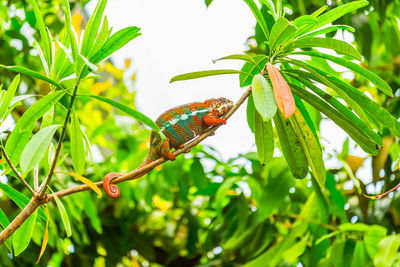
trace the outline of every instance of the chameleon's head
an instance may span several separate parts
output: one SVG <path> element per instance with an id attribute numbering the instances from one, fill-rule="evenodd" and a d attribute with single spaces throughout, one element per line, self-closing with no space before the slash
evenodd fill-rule
<path id="1" fill-rule="evenodd" d="M 217 117 L 223 117 L 233 106 L 233 102 L 225 98 L 221 97 L 222 98 L 214 99 L 214 98 L 206 100 L 205 103 L 209 106 L 213 108 L 216 113 Z"/>

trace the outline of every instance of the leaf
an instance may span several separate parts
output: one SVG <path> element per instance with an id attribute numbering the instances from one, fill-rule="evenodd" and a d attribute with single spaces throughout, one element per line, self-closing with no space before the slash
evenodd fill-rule
<path id="1" fill-rule="evenodd" d="M 275 9 L 275 6 L 272 0 L 260 0 L 260 3 L 266 6 L 271 12 L 275 20 L 277 20 L 278 16 L 278 15 Z"/>
<path id="2" fill-rule="evenodd" d="M 356 30 L 352 27 L 347 25 L 332 25 L 334 26 L 330 26 L 323 28 L 322 29 L 313 31 L 302 36 L 304 37 L 315 36 L 324 34 L 332 32 L 334 32 L 340 29 L 349 31 L 350 32 L 354 33 L 355 31 Z"/>
<path id="3" fill-rule="evenodd" d="M 154 131 L 160 135 L 161 133 L 159 128 L 158 125 L 145 115 L 120 103 L 110 99 L 104 97 L 93 95 L 88 95 L 91 97 L 99 100 L 109 104 L 122 111 L 126 113 L 132 117 L 140 121 L 149 127 Z"/>
<path id="4" fill-rule="evenodd" d="M 234 59 L 246 61 L 255 64 L 253 65 L 257 65 L 257 64 L 252 57 L 244 54 L 234 54 L 232 55 L 226 56 L 218 59 L 212 60 L 215 64 L 217 61 L 229 59 Z M 260 71 L 261 73 L 261 70 Z"/>
<path id="5" fill-rule="evenodd" d="M 268 28 L 263 16 L 260 11 L 259 9 L 253 0 L 244 0 L 244 2 L 248 5 L 256 19 L 262 30 L 267 40 L 269 39 L 269 33 Z"/>
<path id="6" fill-rule="evenodd" d="M 247 99 L 247 107 L 246 112 L 248 125 L 251 131 L 254 133 L 254 116 L 255 110 L 254 103 L 252 95 L 248 95 L 250 96 Z"/>
<path id="7" fill-rule="evenodd" d="M 310 235 L 308 232 L 308 234 L 304 236 L 301 240 L 291 247 L 283 252 L 282 254 L 282 258 L 291 263 L 293 263 L 303 254 L 306 249 L 308 240 L 309 240 Z"/>
<path id="8" fill-rule="evenodd" d="M 257 149 L 257 152 L 260 162 L 263 166 L 269 163 L 272 159 L 274 151 L 274 137 L 273 132 L 272 123 L 271 119 L 267 120 L 263 120 L 260 114 L 256 110 L 255 115 L 254 123 L 255 135 L 255 141 Z"/>
<path id="9" fill-rule="evenodd" d="M 47 69 L 50 69 L 50 66 L 52 61 L 51 54 L 52 56 L 51 47 L 51 41 L 47 32 L 46 27 L 44 23 L 42 15 L 41 15 L 39 7 L 36 1 L 37 0 L 30 0 L 35 15 L 36 21 L 37 22 L 40 34 L 43 44 L 45 56 L 47 63 Z"/>
<path id="10" fill-rule="evenodd" d="M 49 64 L 47 62 L 43 52 L 39 44 L 35 41 L 33 42 L 33 46 L 38 53 L 43 66 L 46 74 L 48 78 L 50 75 Z"/>
<path id="11" fill-rule="evenodd" d="M 280 17 L 275 23 L 272 28 L 271 30 L 269 44 L 270 42 L 270 49 L 273 50 L 281 44 L 283 43 L 293 36 L 293 35 L 296 31 L 296 27 L 290 24 L 290 23 L 286 18 L 282 17 Z"/>
<path id="12" fill-rule="evenodd" d="M 0 118 L 6 118 L 5 116 L 8 108 L 10 107 L 14 96 L 18 87 L 20 80 L 20 75 L 16 75 L 18 76 L 15 76 L 5 94 L 0 106 Z"/>
<path id="13" fill-rule="evenodd" d="M 396 258 L 398 249 L 399 249 L 400 245 L 400 236 L 396 235 L 392 235 L 386 237 L 381 241 L 379 243 L 375 258 L 374 259 L 374 266 L 381 267 L 388 266 L 386 267 L 394 266 L 391 264 L 393 264 Z"/>
<path id="14" fill-rule="evenodd" d="M 73 110 L 72 112 L 70 130 L 71 146 L 71 150 L 72 164 L 76 173 L 81 176 L 85 170 L 85 158 L 84 141 L 78 117 L 75 111 Z"/>
<path id="15" fill-rule="evenodd" d="M 98 186 L 90 180 L 82 176 L 75 173 L 67 172 L 63 172 L 61 171 L 57 173 L 61 173 L 69 175 L 85 184 L 89 187 L 94 191 L 97 193 L 97 198 L 101 198 L 102 197 L 102 193 Z"/>
<path id="16" fill-rule="evenodd" d="M 319 37 L 303 37 L 298 39 L 291 43 L 290 48 L 294 49 L 297 48 L 304 48 L 317 47 L 330 49 L 334 50 L 339 53 L 351 57 L 360 61 L 362 60 L 360 53 L 352 46 L 346 42 L 339 40 L 331 38 Z"/>
<path id="17" fill-rule="evenodd" d="M 67 212 L 66 211 L 64 206 L 58 196 L 51 190 L 54 195 L 54 198 L 58 208 L 59 212 L 61 216 L 62 220 L 66 233 L 67 237 L 69 237 L 73 234 L 72 233 L 71 227 Z"/>
<path id="18" fill-rule="evenodd" d="M 55 86 L 60 89 L 63 89 L 63 87 L 57 82 L 39 73 L 23 67 L 19 66 L 8 66 L 0 64 L 0 68 L 3 68 L 12 71 L 24 74 L 29 76 L 35 78 L 45 81 Z"/>
<path id="19" fill-rule="evenodd" d="M 254 76 L 252 83 L 252 94 L 255 108 L 261 116 L 264 121 L 268 120 L 274 116 L 277 110 L 272 89 L 266 79 L 262 75 L 258 74 Z"/>
<path id="20" fill-rule="evenodd" d="M 317 20 L 314 16 L 310 15 L 303 15 L 301 16 L 296 18 L 292 23 L 294 26 L 299 27 L 303 26 L 304 25 L 315 25 L 317 24 Z"/>
<path id="21" fill-rule="evenodd" d="M 47 217 L 45 229 L 44 235 L 40 252 L 37 262 L 34 264 L 38 264 L 47 246 L 48 238 L 49 237 L 48 232 L 49 218 L 49 216 L 50 218 L 48 209 L 46 206 L 46 213 Z"/>
<path id="22" fill-rule="evenodd" d="M 37 209 L 36 211 L 32 213 L 24 223 L 16 230 L 12 236 L 13 236 L 13 241 L 14 255 L 17 256 L 25 250 L 28 246 L 31 240 L 35 225 L 36 219 L 38 213 Z"/>
<path id="23" fill-rule="evenodd" d="M 275 101 L 284 118 L 286 119 L 290 117 L 295 111 L 295 102 L 293 96 L 289 87 L 287 83 L 276 67 L 269 62 L 267 64 L 267 70 L 271 80 L 273 86 Z"/>
<path id="24" fill-rule="evenodd" d="M 251 85 L 252 81 L 254 75 L 259 74 L 264 67 L 268 60 L 268 59 L 269 58 L 264 55 L 257 55 L 253 57 L 253 59 L 256 63 L 256 65 L 253 64 L 249 62 L 246 62 L 241 69 L 242 73 L 239 74 L 240 87 Z"/>
<path id="25" fill-rule="evenodd" d="M 188 73 L 175 76 L 170 80 L 170 83 L 174 82 L 179 81 L 194 79 L 205 77 L 218 75 L 233 74 L 242 74 L 251 75 L 248 73 L 246 73 L 242 71 L 234 70 L 209 70 L 205 71 L 201 71 Z"/>
<path id="26" fill-rule="evenodd" d="M 72 52 L 72 56 L 74 61 L 74 67 L 75 73 L 77 77 L 79 76 L 79 72 L 81 71 L 79 54 L 78 49 L 77 37 L 72 25 L 71 18 L 70 8 L 68 0 L 62 0 L 63 6 L 64 6 L 65 16 L 65 22 L 67 34 L 69 38 L 70 43 Z"/>
<path id="27" fill-rule="evenodd" d="M 10 223 L 7 216 L 6 215 L 0 207 L 0 224 L 3 230 L 4 229 L 10 224 Z M 12 253 L 12 236 L 5 240 L 4 244 L 5 244 L 10 253 Z"/>
<path id="28" fill-rule="evenodd" d="M 123 29 L 115 33 L 108 39 L 107 40 L 99 51 L 94 54 L 89 60 L 91 62 L 95 64 L 96 64 L 103 60 L 113 53 L 118 50 L 132 40 L 137 37 L 141 35 L 141 33 L 139 33 L 140 28 L 133 26 L 131 26 Z"/>
<path id="29" fill-rule="evenodd" d="M 21 155 L 20 161 L 20 165 L 22 172 L 26 174 L 33 169 L 35 165 L 39 163 L 43 157 L 56 131 L 60 125 L 53 125 L 44 128 L 34 135 L 24 149 Z"/>
<path id="30" fill-rule="evenodd" d="M 25 206 L 29 203 L 29 199 L 26 196 L 19 192 L 14 189 L 8 185 L 0 182 L 0 189 L 21 209 L 25 208 Z M 45 221 L 46 220 L 46 216 L 44 212 L 40 209 L 39 210 L 39 217 L 43 220 Z"/>
<path id="31" fill-rule="evenodd" d="M 290 121 L 297 136 L 298 136 L 309 164 L 314 175 L 321 188 L 323 188 L 325 184 L 326 172 L 322 156 L 322 152 L 320 147 L 312 132 L 303 117 L 300 111 L 297 108 L 293 116 Z"/>
<path id="32" fill-rule="evenodd" d="M 81 54 L 85 57 L 89 55 L 94 44 L 95 39 L 98 32 L 103 15 L 104 10 L 106 6 L 107 2 L 106 0 L 100 0 L 97 4 L 95 9 L 86 26 L 81 46 Z"/>
<path id="33" fill-rule="evenodd" d="M 351 70 L 352 70 L 361 75 L 370 81 L 374 84 L 384 93 L 389 96 L 393 97 L 393 95 L 391 87 L 382 79 L 380 77 L 359 65 L 341 58 L 321 53 L 313 51 L 304 51 L 300 52 L 296 52 L 292 54 L 300 54 L 312 56 L 321 57 L 343 66 Z"/>
<path id="34" fill-rule="evenodd" d="M 107 39 L 109 30 L 108 27 L 108 22 L 107 17 L 104 17 L 102 27 L 97 37 L 92 49 L 91 49 L 89 54 L 87 57 L 87 58 L 91 58 L 95 53 L 99 51 L 100 48 L 102 48 Z"/>
<path id="35" fill-rule="evenodd" d="M 60 98 L 64 95 L 64 91 L 58 91 L 50 94 L 44 97 L 39 100 L 26 110 L 16 124 L 14 129 L 9 137 L 5 147 L 5 149 L 10 159 L 13 164 L 17 164 L 19 161 L 22 152 L 28 142 L 34 126 L 37 120 L 43 116 L 49 109 L 57 103 Z"/>
<path id="36" fill-rule="evenodd" d="M 280 142 L 281 149 L 284 156 L 291 172 L 294 178 L 299 179 L 305 178 L 308 172 L 308 163 L 307 158 L 302 148 L 300 139 L 295 133 L 293 127 L 289 121 L 285 121 L 281 113 L 278 111 L 274 117 L 274 122 Z"/>
<path id="37" fill-rule="evenodd" d="M 354 250 L 352 262 L 351 267 L 366 266 L 368 265 L 369 261 L 370 261 L 366 252 L 365 246 L 363 242 L 361 241 L 356 241 L 356 245 Z"/>

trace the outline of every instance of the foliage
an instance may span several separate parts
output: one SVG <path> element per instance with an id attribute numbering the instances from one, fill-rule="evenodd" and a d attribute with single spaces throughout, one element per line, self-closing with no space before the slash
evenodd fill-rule
<path id="1" fill-rule="evenodd" d="M 398 10 L 398 0 L 384 5 L 356 1 L 326 9 L 317 1 L 261 1 L 261 9 L 251 0 L 245 0 L 258 21 L 247 54 L 227 56 L 219 60 L 237 59 L 246 61 L 241 70 L 204 71 L 176 76 L 173 81 L 219 74 L 238 73 L 241 87 L 252 86 L 247 108 L 248 127 L 255 133 L 256 153 L 251 152 L 223 162 L 218 152 L 211 147 L 195 146 L 190 154 L 158 167 L 145 177 L 121 186 L 121 195 L 117 200 L 99 199 L 90 191 L 67 196 L 38 209 L 0 248 L 0 265 L 5 266 L 30 266 L 36 262 L 42 249 L 47 245 L 39 264 L 45 266 L 75 265 L 86 266 L 122 265 L 181 266 L 267 266 L 289 265 L 318 266 L 391 266 L 399 263 L 399 196 L 397 192 L 379 201 L 371 201 L 363 196 L 372 187 L 388 189 L 399 183 L 399 110 L 398 48 L 385 35 L 400 39 Z M 142 124 L 155 128 L 151 120 L 132 108 L 134 94 L 125 85 L 126 72 L 115 67 L 109 62 L 98 62 L 138 35 L 138 28 L 131 27 L 111 35 L 106 18 L 102 17 L 105 1 L 100 0 L 82 38 L 75 38 L 81 32 L 76 15 L 69 14 L 68 1 L 52 1 L 56 7 L 65 7 L 65 21 L 51 8 L 33 0 L 28 5 L 23 2 L 15 4 L 16 9 L 23 9 L 35 32 L 39 44 L 24 44 L 22 51 L 39 50 L 36 57 L 10 47 L 11 33 L 0 29 L 2 51 L 10 50 L 1 65 L 0 79 L 8 90 L 1 93 L 0 118 L 2 122 L 11 112 L 16 122 L 12 133 L 4 137 L 5 149 L 25 180 L 32 185 L 36 171 L 41 182 L 45 181 L 54 161 L 57 141 L 63 144 L 50 187 L 54 191 L 101 179 L 109 171 L 128 172 L 145 158 L 149 133 Z M 366 159 L 353 156 L 355 144 L 346 140 L 342 149 L 327 155 L 320 133 L 321 118 L 333 120 L 367 153 L 376 155 L 371 162 L 373 180 L 366 184 L 356 177 L 358 168 L 367 166 Z M 4 228 L 29 202 L 29 192 L 17 179 L 5 160 L 0 165 L 7 175 L 7 183 L 0 183 L 0 225 Z M 11 25 L 12 35 L 24 40 L 18 25 L 24 24 L 23 19 L 10 16 L 0 8 L 0 18 Z M 354 71 L 354 79 L 346 80 L 327 62 L 334 62 Z M 344 32 L 356 36 L 353 46 L 334 37 Z M 336 167 L 325 167 L 323 157 L 339 160 Z M 29 89 L 27 93 L 20 93 L 19 82 Z M 284 157 L 271 157 L 279 149 Z M 338 53 L 324 52 L 318 48 L 327 48 Z M 62 125 L 67 117 L 68 130 Z M 366 61 L 355 64 L 362 56 Z M 39 95 L 47 95 L 33 102 Z"/>

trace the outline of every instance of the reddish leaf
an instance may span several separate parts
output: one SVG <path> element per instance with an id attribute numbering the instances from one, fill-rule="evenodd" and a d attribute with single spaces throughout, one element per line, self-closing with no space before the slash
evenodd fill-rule
<path id="1" fill-rule="evenodd" d="M 38 264 L 47 246 L 48 238 L 48 230 L 49 218 L 49 214 L 47 206 L 46 209 L 46 213 L 47 217 L 45 230 L 42 244 L 41 249 L 37 262 L 34 264 Z"/>
<path id="2" fill-rule="evenodd" d="M 267 64 L 267 70 L 271 80 L 273 87 L 275 101 L 284 118 L 286 119 L 292 115 L 295 111 L 295 102 L 289 86 L 277 68 L 269 62 Z"/>

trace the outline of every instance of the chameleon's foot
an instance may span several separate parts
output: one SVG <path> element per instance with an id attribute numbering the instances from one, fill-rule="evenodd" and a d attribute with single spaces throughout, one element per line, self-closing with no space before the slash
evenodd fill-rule
<path id="1" fill-rule="evenodd" d="M 203 120 L 204 123 L 209 126 L 215 126 L 223 124 L 226 124 L 226 120 L 222 118 L 219 118 L 215 117 L 215 115 L 211 113 L 210 113 L 206 115 Z"/>
<path id="2" fill-rule="evenodd" d="M 169 138 L 165 138 L 167 139 L 162 143 L 161 148 L 161 153 L 162 157 L 166 160 L 174 161 L 176 158 L 176 157 L 171 151 L 171 149 L 169 143 Z"/>
<path id="3" fill-rule="evenodd" d="M 186 147 L 186 145 L 184 144 L 182 144 L 178 146 L 177 149 L 184 149 L 184 153 L 188 153 L 192 150 L 189 148 L 190 149 L 185 149 Z"/>
<path id="4" fill-rule="evenodd" d="M 108 173 L 104 178 L 103 183 L 103 187 L 105 192 L 109 197 L 114 198 L 118 198 L 120 194 L 120 191 L 117 185 L 113 184 L 110 184 L 110 182 L 114 179 L 119 177 L 123 175 L 119 173 Z"/>

